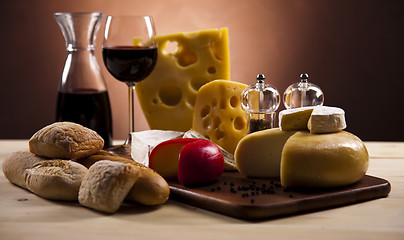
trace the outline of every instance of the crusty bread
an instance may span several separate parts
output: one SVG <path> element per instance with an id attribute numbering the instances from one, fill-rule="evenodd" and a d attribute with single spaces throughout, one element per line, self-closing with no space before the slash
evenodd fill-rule
<path id="1" fill-rule="evenodd" d="M 31 152 L 37 155 L 50 158 L 73 159 L 81 158 L 95 153 L 101 150 L 104 145 L 104 139 L 94 131 L 81 125 L 69 122 L 56 122 L 41 129 L 34 134 L 29 141 L 29 148 Z"/>
<path id="2" fill-rule="evenodd" d="M 14 152 L 7 156 L 3 162 L 2 169 L 5 176 L 10 182 L 26 189 L 27 189 L 26 176 L 27 173 L 26 170 L 31 168 L 35 165 L 39 163 L 48 159 L 41 157 L 35 155 L 27 150 L 22 150 L 20 151 Z"/>
<path id="3" fill-rule="evenodd" d="M 165 203 L 169 197 L 170 191 L 169 186 L 165 179 L 152 169 L 145 166 L 132 160 L 125 158 L 120 157 L 116 155 L 103 150 L 88 157 L 78 160 L 78 162 L 82 164 L 88 168 L 92 165 L 98 161 L 103 160 L 107 160 L 125 163 L 129 163 L 135 166 L 139 169 L 139 175 L 136 181 L 128 195 L 126 199 L 133 201 L 146 205 L 157 205 Z"/>
<path id="4" fill-rule="evenodd" d="M 61 200 L 70 201 L 78 199 L 78 193 L 81 182 L 84 176 L 87 172 L 87 168 L 78 163 L 66 160 L 50 160 L 36 155 L 28 151 L 19 151 L 13 153 L 5 159 L 2 166 L 4 174 L 9 181 L 30 191 L 44 198 L 56 200 Z"/>
<path id="5" fill-rule="evenodd" d="M 72 161 L 64 160 L 49 160 L 47 161 L 42 161 L 32 168 L 26 170 L 26 181 L 28 190 L 44 198 L 55 200 L 74 201 L 78 201 L 78 194 L 81 183 L 88 170 L 87 168 L 80 164 Z"/>
<path id="6" fill-rule="evenodd" d="M 128 194 L 126 199 L 140 203 L 144 205 L 159 205 L 164 203 L 168 200 L 170 193 L 170 189 L 168 183 L 159 174 L 154 171 L 150 171 L 140 168 L 140 173 L 137 180 Z"/>
<path id="7" fill-rule="evenodd" d="M 137 168 L 130 164 L 105 160 L 101 160 L 92 165 L 89 169 L 88 172 L 84 178 L 79 191 L 79 201 L 81 205 L 104 212 L 111 213 L 117 211 L 135 182 L 138 176 L 139 172 Z"/>

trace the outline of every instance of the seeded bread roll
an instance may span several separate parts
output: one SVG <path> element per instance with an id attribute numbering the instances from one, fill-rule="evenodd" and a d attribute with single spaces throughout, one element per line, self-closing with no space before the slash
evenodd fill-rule
<path id="1" fill-rule="evenodd" d="M 129 163 L 133 165 L 139 169 L 139 175 L 135 183 L 129 193 L 126 199 L 133 201 L 146 205 L 159 205 L 165 203 L 169 197 L 170 191 L 169 186 L 165 179 L 152 169 L 145 166 L 132 160 L 125 158 L 121 157 L 103 150 L 95 154 L 86 158 L 77 161 L 82 164 L 88 168 L 92 165 L 98 161 L 103 160 L 107 160 L 125 163 Z"/>
<path id="2" fill-rule="evenodd" d="M 55 200 L 72 201 L 77 201 L 79 189 L 83 178 L 87 172 L 87 168 L 82 165 L 72 161 L 64 160 L 50 160 L 36 155 L 28 151 L 19 151 L 13 153 L 5 159 L 2 166 L 4 174 L 9 181 L 30 191 L 44 198 Z"/>
<path id="3" fill-rule="evenodd" d="M 104 139 L 94 131 L 81 125 L 69 122 L 56 122 L 41 129 L 33 135 L 29 141 L 29 148 L 31 152 L 37 155 L 50 158 L 72 159 L 76 159 L 88 156 L 97 152 L 103 148 L 104 144 Z"/>
<path id="4" fill-rule="evenodd" d="M 81 205 L 97 210 L 109 213 L 113 213 L 118 210 L 121 204 L 137 179 L 139 172 L 133 165 L 105 160 L 102 160 L 97 162 L 89 168 L 88 172 L 84 178 L 79 191 L 79 201 Z"/>

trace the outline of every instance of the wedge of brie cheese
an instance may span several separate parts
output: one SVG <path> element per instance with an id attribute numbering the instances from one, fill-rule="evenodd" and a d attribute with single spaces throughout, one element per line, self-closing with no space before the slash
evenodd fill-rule
<path id="1" fill-rule="evenodd" d="M 336 107 L 323 106 L 319 106 L 314 108 L 312 112 L 308 121 L 307 126 L 311 133 L 331 133 L 340 131 L 346 128 L 345 113 L 343 109 Z"/>
<path id="2" fill-rule="evenodd" d="M 280 130 L 285 131 L 294 131 L 307 130 L 307 123 L 313 110 L 315 107 L 313 106 L 309 106 L 311 107 L 303 107 L 291 109 L 286 109 L 279 112 L 279 126 Z"/>

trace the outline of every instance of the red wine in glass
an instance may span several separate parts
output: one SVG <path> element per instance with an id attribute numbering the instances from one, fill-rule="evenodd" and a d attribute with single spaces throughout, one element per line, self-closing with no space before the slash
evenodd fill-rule
<path id="1" fill-rule="evenodd" d="M 125 83 L 128 87 L 129 109 L 129 132 L 128 136 L 123 144 L 119 146 L 113 146 L 107 150 L 124 157 L 131 157 L 131 135 L 135 130 L 135 113 L 134 109 L 135 97 L 135 87 L 136 83 L 145 79 L 153 70 L 157 61 L 157 48 L 156 35 L 153 18 L 150 16 L 129 16 L 108 16 L 106 20 L 105 26 L 102 52 L 104 64 L 111 75 L 116 79 Z"/>
<path id="2" fill-rule="evenodd" d="M 157 47 L 139 47 L 117 46 L 112 47 L 104 47 L 102 52 L 104 63 L 108 71 L 117 79 L 130 85 L 143 80 L 151 73 L 155 66 L 157 59 Z"/>

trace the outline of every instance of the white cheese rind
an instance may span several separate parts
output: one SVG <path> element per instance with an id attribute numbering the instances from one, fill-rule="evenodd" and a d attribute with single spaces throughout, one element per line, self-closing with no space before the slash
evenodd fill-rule
<path id="1" fill-rule="evenodd" d="M 149 165 L 149 156 L 153 148 L 161 142 L 177 138 L 181 138 L 184 134 L 184 132 L 164 130 L 145 130 L 147 131 L 134 132 L 131 134 L 132 138 L 131 153 L 131 157 L 137 162 L 147 166 Z"/>
<path id="2" fill-rule="evenodd" d="M 307 126 L 311 133 L 330 133 L 340 131 L 346 128 L 345 113 L 343 109 L 336 107 L 322 106 L 314 108 L 308 121 Z"/>

